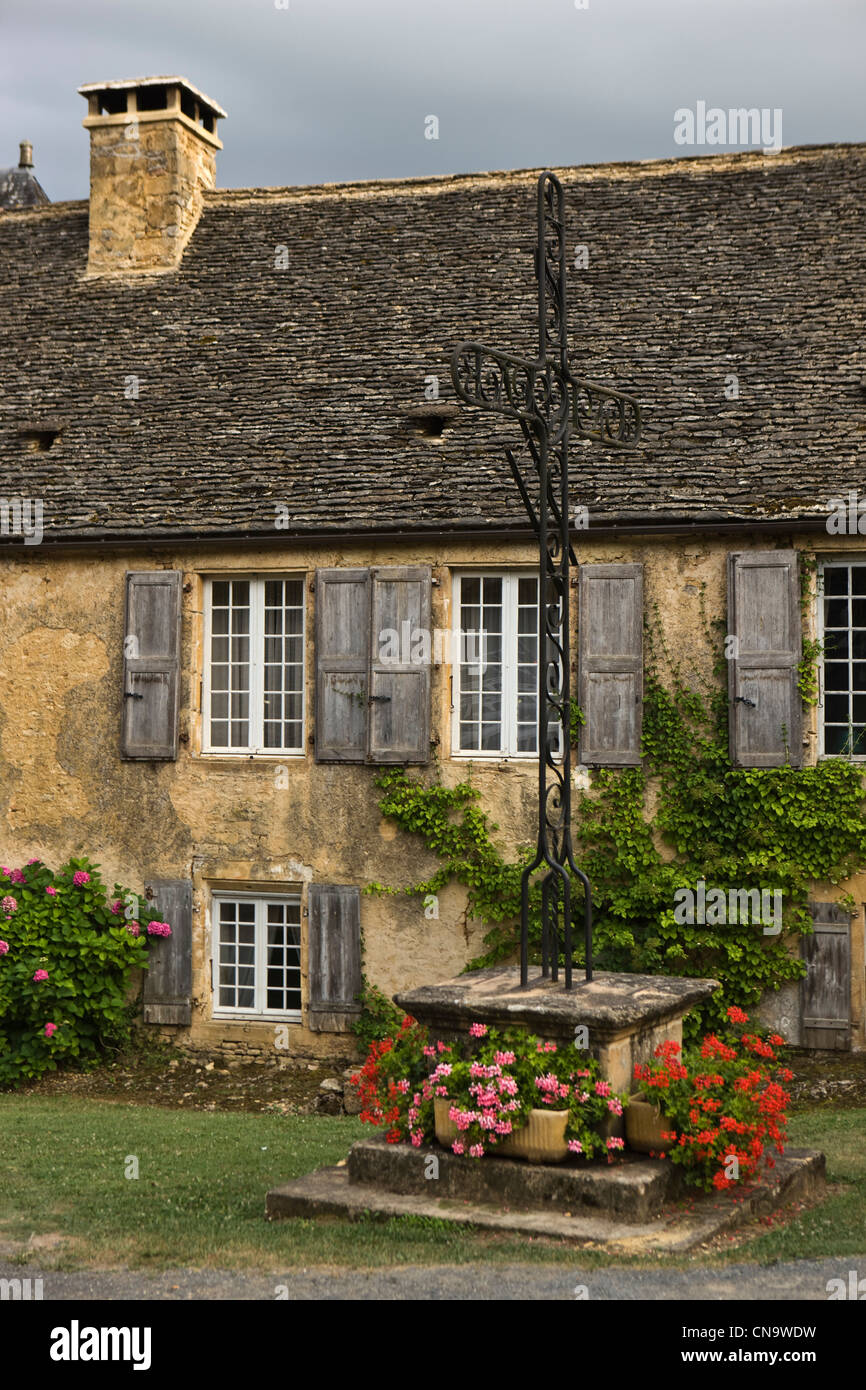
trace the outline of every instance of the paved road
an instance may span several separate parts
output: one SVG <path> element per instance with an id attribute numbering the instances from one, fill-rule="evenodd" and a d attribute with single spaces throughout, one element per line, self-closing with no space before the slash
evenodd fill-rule
<path id="1" fill-rule="evenodd" d="M 785 1301 L 789 1299 L 828 1300 L 827 1280 L 842 1277 L 848 1290 L 850 1270 L 856 1271 L 866 1295 L 866 1254 L 857 1256 L 779 1263 L 764 1267 L 745 1264 L 718 1269 L 694 1268 L 673 1270 L 617 1268 L 582 1270 L 576 1258 L 573 1268 L 560 1265 L 512 1265 L 412 1266 L 383 1270 L 297 1270 L 285 1275 L 212 1270 L 181 1269 L 154 1274 L 125 1270 L 39 1271 L 33 1267 L 0 1263 L 0 1279 L 43 1279 L 42 1295 L 45 1300 L 271 1300 L 280 1297 L 295 1301 L 398 1300 L 464 1301 L 475 1300 L 572 1300 L 579 1296 L 599 1301 L 748 1299 Z M 574 1292 L 585 1285 L 586 1295 Z"/>

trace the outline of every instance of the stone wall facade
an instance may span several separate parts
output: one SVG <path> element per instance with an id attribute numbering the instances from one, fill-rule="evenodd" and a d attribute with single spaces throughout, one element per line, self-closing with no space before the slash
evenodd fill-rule
<path id="1" fill-rule="evenodd" d="M 315 763 L 310 737 L 315 723 L 313 578 L 318 567 L 423 564 L 433 567 L 433 626 L 448 630 L 454 622 L 453 575 L 464 569 L 531 570 L 535 551 L 528 542 L 417 541 L 374 545 L 354 541 L 340 546 L 147 545 L 127 550 L 7 552 L 0 560 L 0 828 L 4 860 L 19 864 L 35 854 L 54 866 L 72 854 L 86 854 L 99 865 L 108 887 L 116 880 L 140 893 L 153 878 L 190 878 L 194 887 L 192 1024 L 161 1031 L 190 1047 L 248 1058 L 351 1058 L 352 1035 L 314 1032 L 308 1027 L 306 917 L 302 916 L 303 1019 L 289 1024 L 278 1045 L 272 1019 L 215 1017 L 211 979 L 213 892 L 228 887 L 253 890 L 300 889 L 305 909 L 310 883 L 405 886 L 432 874 L 439 862 L 380 815 L 373 767 Z M 202 753 L 203 593 L 206 576 L 303 574 L 306 594 L 306 752 L 245 756 Z M 179 756 L 175 762 L 129 762 L 120 757 L 126 571 L 163 568 L 183 570 L 182 665 Z M 709 619 L 725 614 L 725 556 L 748 546 L 741 536 L 594 538 L 578 538 L 581 563 L 643 563 L 647 612 L 657 603 L 670 649 L 690 669 L 711 673 L 713 656 L 700 634 L 701 592 Z M 464 891 L 453 884 L 440 894 L 437 919 L 430 920 L 417 897 L 361 895 L 365 973 L 388 994 L 451 977 L 483 949 L 483 928 L 467 917 Z M 502 758 L 452 753 L 451 669 L 448 651 L 432 673 L 431 735 L 444 782 L 452 786 L 470 774 L 503 848 L 511 852 L 535 839 L 537 772 L 535 756 Z M 850 891 L 859 907 L 852 928 L 852 1044 L 864 1048 L 863 904 L 866 899 L 866 872 L 838 887 L 815 885 L 816 897 Z M 828 553 L 843 546 L 844 537 L 753 536 L 747 543 L 758 550 L 775 543 Z M 806 734 L 806 763 L 815 759 L 815 718 Z"/>

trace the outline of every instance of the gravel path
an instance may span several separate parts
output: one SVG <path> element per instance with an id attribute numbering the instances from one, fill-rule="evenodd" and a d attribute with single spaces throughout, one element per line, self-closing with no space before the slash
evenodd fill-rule
<path id="1" fill-rule="evenodd" d="M 847 1291 L 851 1269 L 866 1281 L 865 1255 L 779 1263 L 764 1267 L 746 1264 L 714 1269 L 696 1268 L 677 1270 L 616 1268 L 581 1270 L 576 1256 L 574 1267 L 535 1265 L 410 1266 L 380 1270 L 296 1270 L 286 1275 L 213 1270 L 178 1269 L 156 1274 L 125 1270 L 47 1271 L 0 1262 L 0 1279 L 42 1279 L 44 1300 L 271 1300 L 281 1297 L 294 1301 L 401 1300 L 461 1301 L 466 1300 L 573 1300 L 580 1296 L 599 1301 L 671 1300 L 828 1300 L 827 1281 L 842 1277 Z M 585 1285 L 586 1295 L 575 1291 Z"/>

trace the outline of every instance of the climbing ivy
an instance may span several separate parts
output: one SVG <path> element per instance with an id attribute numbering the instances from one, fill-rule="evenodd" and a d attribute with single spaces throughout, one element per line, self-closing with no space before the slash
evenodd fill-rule
<path id="1" fill-rule="evenodd" d="M 594 888 L 594 960 L 598 969 L 717 978 L 722 989 L 686 1020 L 693 1033 L 723 1025 L 727 1005 L 755 1006 L 764 992 L 801 977 L 804 968 L 794 944 L 797 934 L 812 929 L 806 903 L 812 882 L 840 883 L 866 863 L 866 819 L 863 781 L 855 764 L 831 759 L 809 768 L 746 769 L 733 767 L 728 753 L 727 698 L 720 677 L 726 665 L 720 651 L 712 680 L 684 674 L 665 646 L 657 611 L 648 625 L 649 657 L 645 671 L 642 766 L 593 771 L 590 790 L 577 798 L 573 826 L 577 855 Z M 402 890 L 416 894 L 436 893 L 453 879 L 467 887 L 467 913 L 487 926 L 485 955 L 470 963 L 470 969 L 512 958 L 517 945 L 521 872 L 533 852 L 527 848 L 508 861 L 494 842 L 495 826 L 478 805 L 479 793 L 469 780 L 445 788 L 439 776 L 427 786 L 397 767 L 378 775 L 381 812 L 421 840 L 443 862 L 432 878 Z M 783 931 L 765 936 L 760 924 L 680 922 L 675 917 L 676 890 L 695 888 L 698 881 L 723 889 L 782 891 Z M 530 946 L 538 960 L 540 943 L 540 884 L 535 881 L 530 896 Z M 582 904 L 581 889 L 574 883 L 576 927 Z M 576 930 L 575 960 L 581 963 L 582 937 Z"/>

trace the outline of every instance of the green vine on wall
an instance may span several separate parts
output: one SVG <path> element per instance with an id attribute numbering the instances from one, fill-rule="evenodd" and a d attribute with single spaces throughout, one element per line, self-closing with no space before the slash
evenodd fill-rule
<path id="1" fill-rule="evenodd" d="M 764 992 L 800 978 L 805 971 L 796 946 L 797 934 L 812 930 L 806 904 L 812 883 L 840 883 L 866 863 L 866 819 L 862 775 L 855 765 L 835 758 L 809 768 L 744 769 L 732 766 L 728 752 L 727 697 L 721 676 L 726 662 L 719 651 L 712 679 L 684 675 L 666 647 L 657 609 L 647 627 L 649 657 L 645 669 L 642 764 L 638 767 L 594 770 L 590 790 L 577 799 L 573 826 L 578 860 L 594 887 L 594 960 L 598 969 L 717 978 L 723 988 L 687 1021 L 692 1032 L 722 1025 L 727 1005 L 755 1006 Z M 415 894 L 436 893 L 453 879 L 467 888 L 467 912 L 486 926 L 485 951 L 468 969 L 512 959 L 517 945 L 521 870 L 532 854 L 527 848 L 508 861 L 492 840 L 497 828 L 478 805 L 479 793 L 468 780 L 448 789 L 438 780 L 427 786 L 397 768 L 378 775 L 381 813 L 420 839 L 443 862 L 432 878 L 403 890 Z M 675 893 L 700 881 L 725 890 L 781 891 L 784 929 L 777 935 L 764 934 L 760 923 L 684 923 L 675 919 Z M 531 893 L 530 942 L 537 959 L 540 945 L 540 882 Z M 701 609 L 708 638 L 714 625 L 724 634 L 724 623 L 707 623 L 702 592 Z M 575 914 L 581 913 L 581 889 L 575 882 Z M 647 813 L 650 790 L 654 795 L 654 813 Z"/>

